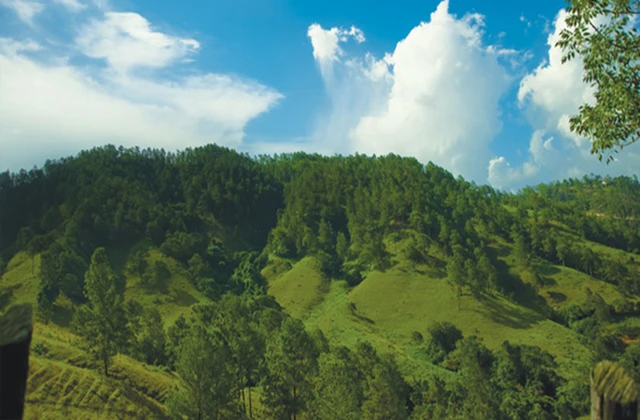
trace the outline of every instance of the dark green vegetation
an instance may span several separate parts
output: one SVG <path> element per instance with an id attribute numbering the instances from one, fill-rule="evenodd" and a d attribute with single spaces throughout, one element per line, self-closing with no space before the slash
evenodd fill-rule
<path id="1" fill-rule="evenodd" d="M 515 196 L 457 179 L 439 167 L 392 155 L 381 157 L 327 157 L 303 154 L 253 158 L 213 145 L 177 154 L 106 146 L 20 174 L 0 175 L 2 279 L 0 283 L 0 311 L 16 302 L 33 302 L 41 322 L 36 325 L 28 408 L 33 418 L 109 416 L 114 413 L 150 417 L 185 416 L 189 418 L 382 419 L 571 419 L 588 413 L 588 371 L 598 359 L 620 360 L 635 377 L 640 376 L 640 254 L 640 185 L 636 179 L 586 177 L 527 189 Z"/>
<path id="2" fill-rule="evenodd" d="M 561 33 L 557 45 L 564 50 L 563 63 L 578 57 L 583 60 L 584 73 L 583 80 L 594 88 L 595 103 L 585 103 L 580 106 L 579 113 L 570 119 L 570 130 L 588 138 L 592 141 L 592 153 L 597 155 L 600 160 L 607 154 L 607 163 L 614 159 L 610 152 L 617 153 L 626 146 L 633 144 L 640 138 L 640 39 L 636 17 L 640 14 L 640 0 L 571 0 L 567 9 L 566 27 Z"/>

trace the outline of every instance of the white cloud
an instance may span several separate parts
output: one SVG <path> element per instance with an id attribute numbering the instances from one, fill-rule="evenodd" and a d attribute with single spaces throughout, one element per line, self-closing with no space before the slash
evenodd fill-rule
<path id="1" fill-rule="evenodd" d="M 569 124 L 570 116 L 576 114 L 581 103 L 594 103 L 593 89 L 583 82 L 583 65 L 579 56 L 565 64 L 561 64 L 562 50 L 554 45 L 559 39 L 559 34 L 566 26 L 566 10 L 561 10 L 556 17 L 553 31 L 548 35 L 549 58 L 542 62 L 534 71 L 523 78 L 518 91 L 519 105 L 527 111 L 530 122 L 536 130 L 531 139 L 528 157 L 520 167 L 512 167 L 502 156 L 490 161 L 488 181 L 493 185 L 502 188 L 519 188 L 525 185 L 549 180 L 580 176 L 591 173 L 615 175 L 633 175 L 640 166 L 640 154 L 636 145 L 627 148 L 617 156 L 617 160 L 607 165 L 590 153 L 591 144 L 588 139 L 571 132 Z M 556 134 L 556 138 L 551 137 L 546 141 L 542 137 Z"/>
<path id="2" fill-rule="evenodd" d="M 496 188 L 505 189 L 515 189 L 527 184 L 534 180 L 539 179 L 541 175 L 545 175 L 543 169 L 556 166 L 559 163 L 557 157 L 559 156 L 553 145 L 554 137 L 544 138 L 546 133 L 542 130 L 536 130 L 532 136 L 529 145 L 529 156 L 528 161 L 524 162 L 521 167 L 514 167 L 502 156 L 490 160 L 488 168 L 488 180 L 490 184 Z"/>
<path id="3" fill-rule="evenodd" d="M 354 26 L 347 30 L 335 27 L 327 30 L 322 28 L 319 24 L 315 23 L 309 26 L 307 33 L 313 48 L 313 55 L 319 65 L 322 76 L 326 80 L 333 80 L 333 68 L 334 62 L 340 61 L 340 57 L 345 54 L 339 44 L 347 42 L 349 38 L 353 38 L 356 42 L 361 43 L 366 40 L 363 32 Z"/>
<path id="4" fill-rule="evenodd" d="M 489 52 L 482 42 L 483 17 L 477 14 L 467 15 L 459 19 L 448 13 L 448 1 L 443 1 L 432 15 L 430 21 L 414 28 L 405 39 L 398 43 L 394 52 L 379 61 L 369 55 L 362 60 L 355 58 L 344 60 L 344 65 L 336 66 L 335 77 L 322 73 L 332 104 L 331 112 L 319 120 L 316 141 L 343 153 L 386 154 L 392 152 L 397 154 L 414 156 L 425 162 L 430 161 L 443 166 L 455 173 L 478 180 L 484 180 L 490 155 L 488 145 L 500 128 L 498 101 L 508 84 L 507 72 L 497 61 L 495 51 Z M 337 29 L 325 30 L 318 26 L 311 37 L 316 59 L 322 65 L 324 59 L 332 63 L 345 54 L 331 37 Z"/>
<path id="5" fill-rule="evenodd" d="M 332 61 L 338 61 L 339 57 L 344 54 L 343 50 L 338 46 L 339 42 L 345 42 L 351 37 L 355 39 L 359 44 L 365 41 L 364 33 L 359 29 L 353 26 L 348 30 L 334 27 L 328 30 L 323 29 L 319 24 L 315 23 L 309 26 L 307 36 L 310 38 L 313 49 L 313 55 L 316 60 L 321 61 L 327 60 Z"/>
<path id="6" fill-rule="evenodd" d="M 46 66 L 19 55 L 10 56 L 2 54 L 0 58 L 0 79 L 5 81 L 0 99 L 0 167 L 14 170 L 37 163 L 42 164 L 46 158 L 76 154 L 79 150 L 107 143 L 121 144 L 125 146 L 160 147 L 172 150 L 214 142 L 234 147 L 240 146 L 244 134 L 243 129 L 248 121 L 268 110 L 281 98 L 280 94 L 255 82 L 244 82 L 228 76 L 212 74 L 188 78 L 172 83 L 136 78 L 117 76 L 105 83 L 97 83 L 92 74 L 69 66 Z"/>
<path id="7" fill-rule="evenodd" d="M 0 5 L 13 9 L 19 18 L 26 23 L 31 26 L 33 25 L 33 18 L 44 10 L 45 6 L 41 3 L 35 1 L 21 0 L 0 0 Z"/>
<path id="8" fill-rule="evenodd" d="M 86 9 L 87 5 L 82 3 L 78 0 L 53 0 L 55 4 L 56 3 L 64 6 L 73 12 L 79 12 L 85 9 Z"/>
<path id="9" fill-rule="evenodd" d="M 200 45 L 196 40 L 171 36 L 160 32 L 153 31 L 148 21 L 138 13 L 128 13 L 106 12 L 103 19 L 95 19 L 91 21 L 82 28 L 76 42 L 80 50 L 89 57 L 106 60 L 111 67 L 118 71 L 126 71 L 136 67 L 147 67 L 154 68 L 167 66 L 197 51 Z"/>
<path id="10" fill-rule="evenodd" d="M 82 27 L 72 45 L 77 52 L 93 58 L 105 58 L 107 67 L 71 65 L 69 60 L 56 60 L 58 44 L 45 42 L 49 49 L 32 40 L 21 41 L 0 37 L 0 79 L 3 83 L 0 98 L 0 169 L 18 169 L 44 163 L 44 159 L 66 156 L 94 146 L 110 143 L 127 146 L 160 147 L 171 150 L 193 147 L 213 142 L 237 148 L 242 146 L 245 125 L 251 120 L 275 106 L 282 97 L 280 93 L 255 81 L 232 75 L 203 73 L 191 68 L 188 76 L 176 76 L 171 67 L 199 48 L 199 43 L 192 39 L 184 39 L 153 30 L 146 18 L 134 13 L 105 12 L 103 19 L 90 21 Z M 140 73 L 129 71 L 141 67 L 163 70 L 169 77 L 160 77 L 154 72 Z M 62 45 L 63 49 L 68 52 L 68 45 Z"/>
<path id="11" fill-rule="evenodd" d="M 567 11 L 561 10 L 558 14 L 554 23 L 555 29 L 548 37 L 549 54 L 548 59 L 542 63 L 533 72 L 522 79 L 518 93 L 518 100 L 521 106 L 527 106 L 536 125 L 540 125 L 548 130 L 555 130 L 559 125 L 563 125 L 569 116 L 574 114 L 583 102 L 593 102 L 593 89 L 583 82 L 583 64 L 579 57 L 563 64 L 561 62 L 562 50 L 554 45 L 559 39 L 560 33 L 566 26 L 565 20 Z"/>
<path id="12" fill-rule="evenodd" d="M 24 52 L 31 52 L 40 51 L 42 48 L 42 46 L 33 40 L 29 39 L 23 41 L 19 41 L 9 38 L 0 38 L 0 54 L 2 54 L 10 56 L 14 56 L 19 53 Z"/>

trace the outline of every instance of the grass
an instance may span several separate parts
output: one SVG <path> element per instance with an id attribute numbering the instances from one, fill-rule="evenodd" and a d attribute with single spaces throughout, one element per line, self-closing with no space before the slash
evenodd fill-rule
<path id="1" fill-rule="evenodd" d="M 587 288 L 594 293 L 599 293 L 607 303 L 611 304 L 616 300 L 624 297 L 613 285 L 597 280 L 581 272 L 567 267 L 557 266 L 552 266 L 552 273 L 546 276 L 553 281 L 550 286 L 543 288 L 541 293 L 547 300 L 550 305 L 557 309 L 562 309 L 573 303 L 578 304 L 587 300 Z"/>
<path id="2" fill-rule="evenodd" d="M 292 269 L 280 275 L 273 276 L 269 283 L 269 293 L 274 296 L 280 305 L 291 315 L 297 318 L 304 319 L 308 317 L 313 309 L 322 302 L 327 290 L 329 283 L 317 270 L 315 258 L 308 257 L 303 259 L 292 267 Z"/>
<path id="3" fill-rule="evenodd" d="M 79 338 L 67 330 L 73 314 L 73 305 L 66 296 L 61 294 L 56 301 L 53 320 L 49 324 L 34 323 L 34 327 L 25 410 L 25 419 L 58 419 L 71 418 L 94 419 L 133 418 L 164 418 L 167 414 L 163 402 L 177 380 L 175 376 L 122 355 L 113 358 L 110 377 L 104 377 L 97 362 L 79 347 Z M 191 310 L 192 305 L 206 299 L 189 283 L 184 269 L 173 260 L 152 249 L 148 254 L 149 263 L 163 259 L 173 274 L 160 290 L 150 291 L 143 287 L 138 277 L 126 277 L 125 299 L 137 299 L 143 306 L 158 308 L 167 327 L 178 317 Z M 0 313 L 15 304 L 30 303 L 35 307 L 39 283 L 39 256 L 34 257 L 33 273 L 30 258 L 22 252 L 13 257 L 0 281 Z M 118 269 L 124 266 L 125 258 L 119 254 L 114 266 Z"/>
<path id="4" fill-rule="evenodd" d="M 30 357 L 25 409 L 25 418 L 36 419 L 58 419 L 71 418 L 94 419 L 129 418 L 166 418 L 166 410 L 162 404 L 171 388 L 176 382 L 175 376 L 145 365 L 126 356 L 120 355 L 113 358 L 110 377 L 106 377 L 101 373 L 99 364 L 78 347 L 78 338 L 66 329 L 51 323 L 47 324 L 35 323 Z"/>
<path id="5" fill-rule="evenodd" d="M 30 303 L 35 305 L 37 296 L 39 289 L 39 276 L 40 256 L 38 255 L 33 258 L 33 269 L 32 266 L 32 260 L 25 252 L 18 252 L 9 262 L 5 272 L 0 278 L 0 312 L 2 312 L 11 305 L 18 303 Z"/>
<path id="6" fill-rule="evenodd" d="M 350 289 L 344 281 L 333 280 L 326 292 L 322 285 L 322 277 L 310 258 L 303 259 L 283 274 L 273 274 L 280 271 L 268 266 L 264 272 L 270 274 L 269 291 L 290 314 L 303 319 L 308 327 L 321 329 L 332 343 L 353 348 L 360 340 L 368 340 L 381 352 L 394 354 L 403 372 L 410 378 L 420 378 L 435 371 L 443 373 L 441 368 L 432 365 L 427 361 L 424 345 L 413 342 L 412 333 L 417 331 L 426 337 L 429 326 L 436 322 L 450 321 L 462 330 L 465 336 L 478 335 L 490 349 L 499 348 L 503 342 L 538 346 L 554 355 L 559 364 L 559 373 L 565 376 L 572 376 L 592 354 L 581 344 L 576 333 L 542 316 L 542 308 L 548 304 L 539 296 L 534 303 L 535 290 L 524 283 L 515 269 L 510 245 L 495 244 L 505 267 L 504 275 L 521 284 L 522 293 L 509 300 L 497 295 L 489 295 L 479 300 L 469 295 L 462 296 L 459 310 L 457 298 L 444 278 L 441 257 L 435 249 L 427 259 L 429 264 L 416 265 L 404 260 L 402 253 L 406 234 L 394 241 L 389 241 L 387 248 L 391 254 L 391 268 L 385 271 L 373 271 L 357 286 Z M 612 286 L 570 269 L 554 266 L 550 275 L 554 283 L 541 291 L 551 307 L 560 308 L 572 302 L 580 303 L 586 299 L 585 287 L 602 294 L 607 301 L 612 301 L 621 295 Z M 561 294 L 566 298 L 560 303 L 550 298 Z"/>
<path id="7" fill-rule="evenodd" d="M 171 272 L 171 276 L 165 283 L 153 288 L 148 288 L 141 284 L 140 276 L 128 276 L 126 282 L 125 299 L 134 299 L 141 303 L 143 307 L 154 307 L 159 311 L 166 327 L 171 326 L 179 316 L 188 314 L 194 304 L 206 302 L 207 298 L 199 292 L 188 279 L 188 275 L 183 266 L 172 258 L 166 256 L 156 249 L 150 249 L 147 254 L 147 259 L 151 267 L 157 261 L 163 261 L 168 267 Z"/>
<path id="8" fill-rule="evenodd" d="M 545 318 L 538 313 L 500 297 L 490 296 L 481 300 L 477 300 L 468 295 L 461 298 L 461 307 L 457 310 L 457 298 L 444 279 L 431 278 L 417 273 L 405 273 L 392 270 L 386 273 L 375 272 L 370 275 L 350 293 L 360 315 L 371 320 L 380 330 L 386 339 L 416 350 L 411 340 L 412 331 L 417 331 L 426 336 L 427 329 L 432 323 L 447 321 L 457 326 L 465 336 L 474 335 L 480 336 L 489 348 L 496 349 L 506 340 L 516 344 L 536 345 L 556 356 L 561 368 L 561 373 L 567 374 L 573 370 L 573 364 L 589 356 L 589 351 L 579 343 L 577 335 L 570 330 Z"/>

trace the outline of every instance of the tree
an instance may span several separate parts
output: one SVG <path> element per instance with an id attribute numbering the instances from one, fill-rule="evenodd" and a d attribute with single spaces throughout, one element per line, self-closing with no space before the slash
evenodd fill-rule
<path id="1" fill-rule="evenodd" d="M 58 290 L 62 292 L 75 302 L 79 302 L 83 300 L 83 282 L 82 278 L 87 268 L 83 259 L 75 252 L 55 241 L 47 251 L 43 252 L 41 256 L 40 272 L 41 284 L 41 289 L 48 288 L 52 293 L 55 289 L 55 296 L 49 295 L 57 298 Z"/>
<path id="2" fill-rule="evenodd" d="M 402 377 L 394 361 L 389 355 L 385 355 L 373 368 L 368 377 L 366 389 L 364 395 L 365 400 L 362 405 L 363 418 L 375 420 L 401 420 L 407 418 L 407 410 L 406 406 L 407 396 L 407 386 Z"/>
<path id="3" fill-rule="evenodd" d="M 128 268 L 130 273 L 141 278 L 143 278 L 145 271 L 147 270 L 148 264 L 145 253 L 141 251 L 138 251 L 133 254 L 130 260 Z"/>
<path id="4" fill-rule="evenodd" d="M 487 254 L 483 249 L 479 249 L 479 252 L 476 253 L 477 262 L 477 266 L 480 272 L 484 276 L 487 286 L 492 289 L 496 290 L 498 286 L 498 273 L 494 265 L 491 260 Z"/>
<path id="5" fill-rule="evenodd" d="M 456 348 L 457 357 L 460 364 L 460 372 L 467 386 L 467 395 L 464 401 L 463 408 L 467 415 L 466 418 L 473 419 L 494 419 L 499 417 L 497 411 L 497 394 L 494 388 L 490 382 L 491 374 L 491 369 L 494 358 L 490 350 L 485 347 L 477 337 L 471 336 L 458 341 Z"/>
<path id="6" fill-rule="evenodd" d="M 104 248 L 97 248 L 92 255 L 90 265 L 85 275 L 85 285 L 84 290 L 88 303 L 80 307 L 76 313 L 74 320 L 74 327 L 80 335 L 84 338 L 90 352 L 103 363 L 104 372 L 107 377 L 110 358 L 125 347 L 129 334 L 124 306 L 121 298 L 116 291 L 114 277 Z"/>
<path id="7" fill-rule="evenodd" d="M 557 241 L 556 250 L 556 254 L 558 259 L 564 267 L 566 265 L 566 261 L 568 256 L 569 256 L 570 250 L 570 245 L 567 240 L 563 237 L 562 237 Z"/>
<path id="8" fill-rule="evenodd" d="M 336 245 L 336 253 L 339 258 L 340 258 L 341 262 L 343 262 L 347 259 L 347 255 L 349 247 L 349 245 L 345 235 L 343 232 L 339 232 L 337 236 Z"/>
<path id="9" fill-rule="evenodd" d="M 570 129 L 579 135 L 589 138 L 592 142 L 591 154 L 597 154 L 599 161 L 612 150 L 616 153 L 640 138 L 640 38 L 632 20 L 640 13 L 640 3 L 636 0 L 573 0 L 567 10 L 566 27 L 561 33 L 557 44 L 563 51 L 562 63 L 579 57 L 583 60 L 584 72 L 583 80 L 595 89 L 595 104 L 586 103 L 579 107 L 579 114 L 570 118 Z M 606 159 L 607 164 L 614 158 L 609 154 Z"/>
<path id="10" fill-rule="evenodd" d="M 245 388 L 248 388 L 248 394 L 249 416 L 252 417 L 252 403 L 251 390 L 257 383 L 260 369 L 263 364 L 265 345 L 265 341 L 256 320 L 252 318 L 252 314 L 245 300 L 239 296 L 227 293 L 218 302 L 213 305 L 211 324 L 215 329 L 219 331 L 230 351 L 230 365 L 240 393 L 243 410 L 246 414 L 246 407 Z"/>
<path id="11" fill-rule="evenodd" d="M 460 309 L 460 299 L 462 295 L 464 286 L 466 285 L 467 274 L 465 270 L 465 260 L 459 247 L 454 248 L 453 256 L 449 260 L 446 267 L 447 275 L 447 281 L 456 292 L 458 309 Z"/>
<path id="12" fill-rule="evenodd" d="M 179 351 L 182 340 L 189 334 L 190 326 L 182 314 L 167 330 L 167 343 L 168 365 L 174 368 L 179 355 Z"/>
<path id="13" fill-rule="evenodd" d="M 268 339 L 265 357 L 268 373 L 264 383 L 265 398 L 264 402 L 272 411 L 277 418 L 283 416 L 296 420 L 299 413 L 306 409 L 311 400 L 313 393 L 312 381 L 317 371 L 317 353 L 313 340 L 305 330 L 304 324 L 297 319 L 288 318 L 283 321 L 279 332 Z"/>
<path id="14" fill-rule="evenodd" d="M 363 418 L 361 407 L 363 399 L 363 390 L 357 370 L 354 368 L 351 354 L 347 348 L 339 348 L 332 352 L 323 354 L 318 358 L 319 372 L 314 388 L 315 399 L 314 397 L 313 417 L 322 420 L 332 420 L 336 419 L 355 420 Z"/>
<path id="15" fill-rule="evenodd" d="M 161 316 L 156 308 L 151 308 L 146 311 L 140 322 L 141 330 L 138 339 L 140 351 L 146 363 L 153 365 L 165 365 L 167 362 L 166 337 Z"/>
<path id="16" fill-rule="evenodd" d="M 320 221 L 318 229 L 318 242 L 320 249 L 321 249 L 327 252 L 331 252 L 333 247 L 334 239 L 334 232 L 332 227 L 330 223 L 324 219 Z"/>
<path id="17" fill-rule="evenodd" d="M 176 370 L 180 380 L 180 387 L 173 391 L 168 399 L 167 404 L 173 414 L 178 418 L 189 418 L 201 420 L 209 419 L 218 420 L 220 415 L 223 410 L 230 407 L 235 387 L 235 382 L 231 373 L 229 364 L 230 356 L 228 350 L 219 339 L 207 332 L 201 325 L 191 327 L 187 336 L 182 339 L 176 363 Z"/>
<path id="18" fill-rule="evenodd" d="M 514 250 L 514 255 L 516 259 L 517 264 L 525 267 L 529 265 L 531 256 L 530 254 L 530 250 L 525 237 L 522 235 L 517 235 L 515 239 Z"/>
<path id="19" fill-rule="evenodd" d="M 445 321 L 436 323 L 431 326 L 428 331 L 429 335 L 429 342 L 427 346 L 427 352 L 433 364 L 434 363 L 439 363 L 451 352 L 455 349 L 456 345 L 463 337 L 462 332 L 454 324 Z"/>

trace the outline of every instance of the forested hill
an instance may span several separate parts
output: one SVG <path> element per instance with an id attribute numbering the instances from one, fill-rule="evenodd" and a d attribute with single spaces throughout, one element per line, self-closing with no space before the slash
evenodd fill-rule
<path id="1" fill-rule="evenodd" d="M 105 146 L 45 164 L 42 168 L 0 175 L 0 311 L 20 299 L 37 303 L 39 318 L 86 336 L 77 320 L 90 316 L 101 270 L 116 273 L 114 290 L 104 292 L 123 296 L 128 309 L 122 320 L 137 338 L 109 349 L 176 372 L 185 382 L 186 355 L 210 348 L 230 328 L 215 311 L 224 311 L 254 334 L 255 371 L 247 372 L 240 360 L 244 347 L 227 337 L 220 340 L 243 379 L 223 392 L 259 386 L 264 410 L 276 417 L 300 413 L 311 418 L 337 418 L 321 399 L 337 404 L 351 382 L 361 383 L 354 407 L 338 406 L 345 419 L 370 414 L 375 418 L 565 418 L 584 414 L 588 406 L 587 371 L 578 366 L 606 358 L 620 360 L 640 378 L 640 325 L 637 321 L 640 297 L 640 185 L 636 177 L 602 178 L 594 176 L 541 185 L 510 194 L 465 181 L 437 166 L 394 155 L 334 157 L 297 153 L 253 158 L 213 144 L 176 153 Z M 149 327 L 133 321 L 142 311 L 132 297 L 140 284 L 145 291 L 139 293 L 145 310 L 161 304 L 172 309 L 151 316 L 163 341 L 149 341 Z M 190 387 L 183 384 L 178 394 L 153 402 L 185 414 Z M 301 339 L 301 325 L 274 316 L 282 310 L 328 336 Z M 292 361 L 304 359 L 303 378 L 275 362 L 290 356 Z M 308 354 L 287 356 L 287 334 L 293 334 Z M 235 393 L 215 409 L 234 413 Z M 362 339 L 396 358 L 387 360 Z M 213 326 L 208 336 L 194 325 Z M 239 305 L 230 295 L 250 300 Z M 377 395 L 391 388 L 395 395 Z"/>

